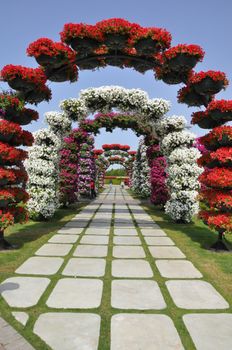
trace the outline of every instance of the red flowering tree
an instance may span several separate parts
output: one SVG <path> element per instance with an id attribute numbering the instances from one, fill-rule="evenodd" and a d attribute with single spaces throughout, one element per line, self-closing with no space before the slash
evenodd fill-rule
<path id="1" fill-rule="evenodd" d="M 15 223 L 26 221 L 28 216 L 25 208 L 25 204 L 28 199 L 28 195 L 25 190 L 25 186 L 27 179 L 27 175 L 22 162 L 27 158 L 27 151 L 17 148 L 19 145 L 27 146 L 31 146 L 33 142 L 33 137 L 31 133 L 23 130 L 20 124 L 24 125 L 34 119 L 29 117 L 29 114 L 35 118 L 36 120 L 37 114 L 32 112 L 28 114 L 28 119 L 23 114 L 28 111 L 24 106 L 23 101 L 18 99 L 16 96 L 4 93 L 0 95 L 0 115 L 1 119 L 0 128 L 0 249 L 9 249 L 13 246 L 4 238 L 4 230 L 9 226 Z"/>
<path id="2" fill-rule="evenodd" d="M 198 162 L 198 163 L 206 168 L 200 177 L 200 181 L 204 186 L 200 194 L 200 199 L 204 205 L 204 210 L 200 211 L 200 216 L 206 224 L 207 224 L 218 232 L 218 241 L 212 247 L 216 249 L 227 249 L 227 248 L 223 241 L 223 234 L 232 232 L 232 218 L 231 214 L 232 210 L 232 126 L 219 126 L 206 135 L 200 138 L 200 142 L 205 146 L 208 152 L 202 155 Z M 222 120 L 219 121 L 222 125 Z"/>

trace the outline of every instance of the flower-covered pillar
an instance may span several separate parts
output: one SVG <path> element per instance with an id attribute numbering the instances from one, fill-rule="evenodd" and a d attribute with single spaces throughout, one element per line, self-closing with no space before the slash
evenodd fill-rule
<path id="1" fill-rule="evenodd" d="M 165 117 L 155 124 L 156 131 L 161 141 L 160 144 L 161 151 L 167 160 L 167 169 L 168 177 L 167 182 L 170 198 L 165 205 L 165 211 L 175 222 L 184 223 L 190 222 L 193 216 L 198 213 L 199 206 L 197 198 L 199 186 L 198 176 L 201 174 L 202 170 L 197 164 L 197 160 L 200 156 L 200 152 L 194 147 L 195 135 L 184 129 L 186 128 L 187 122 L 185 118 L 180 116 L 175 116 L 171 117 Z"/>
<path id="2" fill-rule="evenodd" d="M 150 146 L 149 146 L 147 150 L 147 155 L 149 164 L 151 171 L 151 175 L 150 173 L 151 179 L 150 178 L 151 184 L 151 202 L 155 205 L 160 205 L 163 207 L 167 201 L 169 197 L 168 189 L 166 184 L 167 176 L 167 170 L 166 172 L 167 163 L 165 158 L 161 153 L 159 145 L 155 144 Z"/>
<path id="3" fill-rule="evenodd" d="M 139 140 L 139 145 L 138 149 L 134 163 L 132 181 L 132 190 L 136 193 L 144 197 L 149 197 L 151 193 L 150 172 L 150 168 L 148 163 L 147 154 L 147 148 L 148 148 L 145 144 L 143 139 Z"/>
<path id="4" fill-rule="evenodd" d="M 92 136 L 88 135 L 85 141 L 80 144 L 80 146 L 78 156 L 78 165 L 77 169 L 78 177 L 78 183 L 79 189 L 78 191 L 80 195 L 89 196 L 90 192 L 90 183 L 92 180 L 95 181 L 96 170 L 95 167 L 95 161 L 93 149 L 94 149 L 94 139 Z"/>
<path id="5" fill-rule="evenodd" d="M 4 238 L 4 230 L 9 226 L 18 222 L 22 223 L 26 221 L 28 217 L 28 213 L 26 209 L 25 204 L 29 197 L 25 190 L 25 186 L 28 178 L 24 167 L 23 162 L 27 156 L 27 151 L 18 148 L 18 146 L 31 146 L 33 142 L 33 137 L 31 133 L 22 129 L 21 125 L 27 125 L 33 120 L 38 119 L 38 113 L 33 110 L 25 108 L 23 101 L 13 94 L 3 93 L 0 96 L 0 160 L 0 249 L 9 249 L 13 246 Z"/>
<path id="6" fill-rule="evenodd" d="M 71 121 L 62 114 L 55 112 L 49 112 L 45 114 L 45 118 L 49 126 L 47 129 L 43 129 L 36 132 L 34 134 L 35 141 L 33 146 L 29 149 L 29 157 L 25 164 L 29 175 L 28 190 L 30 197 L 28 204 L 28 208 L 32 219 L 39 220 L 50 219 L 54 214 L 59 205 L 58 180 L 58 176 L 59 172 L 58 168 L 59 164 L 59 152 L 62 146 L 62 142 L 64 135 L 71 129 Z"/>
<path id="7" fill-rule="evenodd" d="M 60 159 L 59 166 L 60 170 L 59 175 L 59 199 L 63 206 L 66 206 L 77 201 L 80 186 L 79 185 L 79 154 L 81 145 L 88 138 L 88 134 L 84 131 L 79 128 L 72 130 L 67 137 L 64 138 L 63 147 L 60 152 Z"/>

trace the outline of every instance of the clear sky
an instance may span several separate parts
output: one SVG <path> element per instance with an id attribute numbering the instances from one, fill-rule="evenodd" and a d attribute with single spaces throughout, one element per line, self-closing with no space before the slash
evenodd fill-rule
<path id="1" fill-rule="evenodd" d="M 0 0 L 1 8 L 1 19 L 0 23 L 1 39 L 1 67 L 11 63 L 34 67 L 37 65 L 34 59 L 26 56 L 26 48 L 31 42 L 41 37 L 47 37 L 57 41 L 64 24 L 69 22 L 76 23 L 82 22 L 93 24 L 100 20 L 115 17 L 120 17 L 145 26 L 153 26 L 165 28 L 171 32 L 173 38 L 172 45 L 180 43 L 199 44 L 205 50 L 206 54 L 203 62 L 197 65 L 196 70 L 220 70 L 225 72 L 232 83 L 232 24 L 231 20 L 232 6 L 232 0 L 144 0 L 140 1 L 132 0 L 118 0 L 114 1 L 100 0 L 63 0 Z M 172 105 L 169 115 L 185 115 L 190 122 L 190 115 L 197 108 L 188 108 L 184 105 L 178 104 L 176 98 L 177 92 L 181 85 L 174 85 L 170 86 L 163 83 L 155 81 L 152 70 L 143 75 L 130 69 L 121 69 L 108 67 L 97 71 L 80 71 L 78 82 L 72 84 L 68 83 L 49 83 L 52 89 L 53 97 L 49 103 L 42 103 L 37 106 L 40 116 L 40 120 L 31 124 L 27 129 L 33 131 L 45 127 L 43 120 L 43 114 L 47 111 L 58 110 L 59 100 L 71 97 L 77 97 L 80 90 L 90 87 L 98 87 L 104 85 L 119 85 L 128 88 L 139 88 L 147 91 L 151 98 L 158 97 L 170 100 Z M 104 143 L 121 143 L 128 144 L 135 150 L 137 146 L 137 139 L 132 132 L 121 131 L 117 129 L 112 134 L 103 132 L 96 139 L 96 146 L 100 147 Z M 217 95 L 217 98 L 232 99 L 232 85 L 227 88 L 227 90 Z M 198 135 L 204 134 L 205 130 L 195 127 L 191 130 Z M 6 89 L 6 84 L 1 83 L 1 87 Z"/>

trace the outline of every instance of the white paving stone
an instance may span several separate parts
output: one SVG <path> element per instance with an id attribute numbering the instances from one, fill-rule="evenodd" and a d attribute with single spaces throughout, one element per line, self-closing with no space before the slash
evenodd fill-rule
<path id="1" fill-rule="evenodd" d="M 48 299 L 46 304 L 50 307 L 57 308 L 81 308 L 95 308 L 100 306 L 102 295 L 103 283 L 100 279 L 68 278 L 64 278 L 59 280 L 53 290 Z"/>
<path id="2" fill-rule="evenodd" d="M 183 320 L 193 341 L 195 345 L 197 350 L 232 350 L 232 314 L 224 314 L 189 314 L 183 316 Z"/>
<path id="3" fill-rule="evenodd" d="M 15 272 L 19 274 L 42 275 L 52 275 L 56 273 L 59 269 L 63 263 L 63 258 L 57 257 L 32 257 L 28 259 L 15 271 Z"/>
<path id="4" fill-rule="evenodd" d="M 122 277 L 141 278 L 149 278 L 153 276 L 153 273 L 149 263 L 147 261 L 143 260 L 132 260 L 121 259 L 117 260 L 113 260 L 112 263 L 112 276 L 117 277 Z"/>
<path id="5" fill-rule="evenodd" d="M 158 285 L 157 282 L 148 280 L 113 280 L 112 282 L 111 303 L 112 307 L 122 309 L 132 309 L 143 310 L 154 309 L 158 310 L 163 309 L 167 306 L 166 305 Z"/>
<path id="6" fill-rule="evenodd" d="M 73 246 L 72 244 L 59 244 L 47 243 L 49 244 L 44 244 L 40 249 L 35 252 L 35 255 L 46 256 L 65 256 L 69 253 Z"/>
<path id="7" fill-rule="evenodd" d="M 124 236 L 137 236 L 138 234 L 136 229 L 134 228 L 128 229 L 130 228 L 114 228 L 114 233 L 115 235 Z"/>
<path id="8" fill-rule="evenodd" d="M 90 227 L 86 229 L 85 234 L 86 235 L 102 235 L 106 236 L 109 235 L 110 231 L 110 229 L 108 228 L 93 228 L 91 227 L 90 229 Z"/>
<path id="9" fill-rule="evenodd" d="M 83 232 L 84 228 L 63 228 L 59 230 L 58 233 L 59 234 L 75 235 L 74 234 L 78 235 Z"/>
<path id="10" fill-rule="evenodd" d="M 107 246 L 101 245 L 79 245 L 74 252 L 73 256 L 84 257 L 105 257 L 107 256 L 108 248 Z"/>
<path id="11" fill-rule="evenodd" d="M 148 245 L 161 246 L 172 246 L 176 244 L 168 237 L 145 237 L 145 240 Z"/>
<path id="12" fill-rule="evenodd" d="M 199 270 L 195 268 L 193 264 L 189 261 L 183 260 L 157 260 L 156 263 L 158 269 L 161 275 L 166 278 L 200 278 L 203 276 L 202 275 Z"/>
<path id="13" fill-rule="evenodd" d="M 109 237 L 107 236 L 87 235 L 89 236 L 83 236 L 80 242 L 82 244 L 87 244 L 100 245 L 98 244 L 103 245 L 108 245 L 109 239 Z"/>
<path id="14" fill-rule="evenodd" d="M 150 314 L 128 314 L 118 314 L 113 316 L 111 320 L 111 350 L 184 350 L 180 339 L 172 320 L 167 316 L 158 314 L 154 315 Z"/>
<path id="15" fill-rule="evenodd" d="M 141 241 L 139 237 L 127 236 L 114 236 L 113 239 L 113 243 L 116 245 L 141 245 Z"/>
<path id="16" fill-rule="evenodd" d="M 36 305 L 42 295 L 50 282 L 49 278 L 33 277 L 13 277 L 3 281 L 0 285 L 0 293 L 9 306 L 14 307 L 20 307 L 25 308 L 30 307 Z"/>
<path id="17" fill-rule="evenodd" d="M 167 281 L 166 285 L 173 300 L 177 307 L 187 309 L 226 309 L 230 306 L 226 301 L 216 290 L 210 283 L 204 281 L 198 280 L 174 280 L 172 281 Z"/>
<path id="18" fill-rule="evenodd" d="M 140 246 L 114 246 L 113 249 L 113 257 L 118 258 L 145 258 L 145 254 L 144 249 Z"/>
<path id="19" fill-rule="evenodd" d="M 145 236 L 152 236 L 156 237 L 167 236 L 165 232 L 161 229 L 155 228 L 143 228 L 142 230 L 141 228 L 142 235 Z"/>
<path id="20" fill-rule="evenodd" d="M 100 330 L 100 322 L 101 320 L 99 315 L 88 313 L 56 313 L 52 312 L 54 313 L 41 314 L 35 324 L 34 329 L 34 333 L 38 335 L 53 350 L 97 350 L 98 346 Z"/>
<path id="21" fill-rule="evenodd" d="M 63 227 L 68 228 L 83 228 L 83 229 L 88 225 L 89 221 L 85 220 L 87 221 L 72 220 L 70 221 Z"/>
<path id="22" fill-rule="evenodd" d="M 80 235 L 72 235 L 59 234 L 55 235 L 47 242 L 52 243 L 62 243 L 60 244 L 67 243 L 74 243 L 78 240 L 79 236 Z"/>
<path id="23" fill-rule="evenodd" d="M 155 258 L 163 258 L 170 259 L 181 258 L 185 258 L 185 256 L 182 252 L 178 247 L 164 246 L 160 246 L 158 247 L 154 246 L 150 246 L 149 248 L 151 255 Z"/>
<path id="24" fill-rule="evenodd" d="M 24 326 L 26 325 L 29 318 L 29 315 L 25 312 L 20 312 L 14 311 L 16 312 L 12 312 L 12 314 L 18 322 L 22 324 Z"/>
<path id="25" fill-rule="evenodd" d="M 62 273 L 63 275 L 72 276 L 77 276 L 88 277 L 86 276 L 95 277 L 99 277 L 104 276 L 106 263 L 105 259 L 91 258 L 73 258 L 68 261 L 68 262 L 63 272 Z"/>

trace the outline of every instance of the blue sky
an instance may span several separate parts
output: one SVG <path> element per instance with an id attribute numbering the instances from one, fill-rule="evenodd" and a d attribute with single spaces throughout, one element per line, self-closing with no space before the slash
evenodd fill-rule
<path id="1" fill-rule="evenodd" d="M 1 67 L 7 64 L 18 64 L 35 67 L 36 63 L 34 59 L 27 57 L 25 52 L 29 43 L 41 37 L 47 37 L 57 41 L 64 24 L 71 22 L 76 23 L 83 22 L 93 24 L 98 21 L 106 18 L 119 17 L 138 23 L 144 26 L 155 26 L 165 28 L 171 32 L 173 38 L 172 45 L 180 43 L 199 44 L 206 52 L 204 61 L 197 66 L 196 70 L 220 70 L 225 72 L 230 81 L 232 81 L 232 65 L 231 22 L 232 0 L 196 0 L 192 1 L 184 0 L 145 0 L 141 1 L 127 0 L 108 1 L 104 0 L 90 0 L 86 1 L 70 0 L 61 1 L 57 0 L 23 0 L 17 1 L 9 0 L 1 2 L 1 19 L 0 23 L 1 39 Z M 40 114 L 40 120 L 27 127 L 32 131 L 45 127 L 43 120 L 43 115 L 46 111 L 57 110 L 61 99 L 77 96 L 81 89 L 106 85 L 119 85 L 128 88 L 139 88 L 147 91 L 151 98 L 158 97 L 170 100 L 172 105 L 169 115 L 185 115 L 190 122 L 190 115 L 197 108 L 188 108 L 184 105 L 178 104 L 176 99 L 177 91 L 182 85 L 171 86 L 155 81 L 152 71 L 150 71 L 143 75 L 129 69 L 122 70 L 109 67 L 95 72 L 85 71 L 80 72 L 78 82 L 73 84 L 65 83 L 50 83 L 53 95 L 52 101 L 38 105 L 37 109 Z M 128 144 L 135 150 L 137 146 L 137 138 L 132 132 L 128 132 L 117 129 L 112 134 L 103 132 L 95 138 L 97 147 L 104 143 L 123 143 Z M 232 84 L 226 90 L 216 96 L 217 98 L 232 99 Z M 191 130 L 198 135 L 205 134 L 204 130 L 195 127 Z M 7 88 L 2 82 L 1 87 Z"/>

